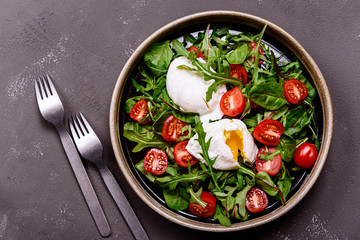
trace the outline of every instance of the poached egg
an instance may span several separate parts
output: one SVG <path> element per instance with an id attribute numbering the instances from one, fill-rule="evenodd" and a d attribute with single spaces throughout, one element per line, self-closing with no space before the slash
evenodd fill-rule
<path id="1" fill-rule="evenodd" d="M 238 161 L 240 155 L 243 162 L 252 163 L 254 162 L 258 149 L 252 136 L 243 122 L 238 119 L 223 119 L 218 121 L 209 123 L 203 123 L 203 127 L 206 134 L 205 140 L 208 141 L 211 137 L 211 140 L 208 152 L 211 159 L 216 159 L 213 168 L 219 170 L 231 170 L 240 168 Z M 201 155 L 202 149 L 197 139 L 199 135 L 195 134 L 189 141 L 186 147 L 188 152 L 205 164 L 207 164 Z"/>
<path id="2" fill-rule="evenodd" d="M 184 69 L 179 69 L 178 66 L 185 65 L 191 68 L 197 68 L 191 64 L 190 60 L 184 57 L 179 57 L 172 61 L 169 67 L 166 79 L 166 85 L 167 91 L 170 97 L 183 111 L 199 113 L 201 122 L 207 122 L 210 120 L 214 120 L 221 119 L 224 114 L 221 110 L 219 103 L 223 94 L 227 91 L 226 86 L 222 85 L 218 87 L 217 91 L 213 93 L 210 101 L 206 103 L 206 93 L 209 87 L 215 80 L 205 81 L 203 76 L 198 73 Z"/>

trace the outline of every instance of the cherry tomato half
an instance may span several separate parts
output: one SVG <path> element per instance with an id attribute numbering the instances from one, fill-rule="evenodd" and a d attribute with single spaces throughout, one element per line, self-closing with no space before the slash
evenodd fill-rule
<path id="1" fill-rule="evenodd" d="M 237 86 L 232 89 L 228 91 L 224 94 L 223 95 L 220 101 L 220 108 L 225 115 L 232 117 L 234 117 L 242 113 L 245 108 L 245 100 L 241 91 L 239 87 L 238 88 Z"/>
<path id="2" fill-rule="evenodd" d="M 246 207 L 250 212 L 255 213 L 261 212 L 267 207 L 268 203 L 268 198 L 266 194 L 262 189 L 254 187 L 255 188 L 251 188 L 247 193 L 246 198 Z"/>
<path id="3" fill-rule="evenodd" d="M 148 100 L 144 99 L 141 99 L 133 106 L 130 112 L 130 116 L 132 119 L 140 124 L 146 124 L 148 121 L 149 123 L 149 118 L 148 118 L 144 120 L 142 119 L 149 113 L 148 104 Z"/>
<path id="4" fill-rule="evenodd" d="M 249 44 L 252 50 L 255 50 L 257 46 L 257 43 L 256 42 L 253 42 L 249 43 Z M 261 47 L 258 48 L 258 53 L 263 56 L 264 56 L 263 49 L 262 51 Z M 264 61 L 264 60 L 259 58 L 258 63 L 258 65 L 261 65 Z M 255 62 L 255 56 L 256 55 L 252 54 L 252 62 Z"/>
<path id="5" fill-rule="evenodd" d="M 229 64 L 230 72 L 230 76 L 233 77 L 237 78 L 241 80 L 242 80 L 243 85 L 245 88 L 247 81 L 247 73 L 245 69 L 239 64 Z"/>
<path id="6" fill-rule="evenodd" d="M 297 79 L 290 79 L 292 80 L 287 80 L 284 85 L 284 91 L 286 99 L 292 104 L 298 104 L 301 100 L 305 99 L 308 94 L 308 90 L 304 83 L 303 83 Z"/>
<path id="7" fill-rule="evenodd" d="M 194 51 L 196 56 L 199 58 L 200 58 L 204 59 L 203 54 L 201 52 L 197 47 L 193 46 L 191 46 L 191 47 L 187 49 L 189 53 L 190 52 L 193 50 Z"/>
<path id="8" fill-rule="evenodd" d="M 214 215 L 216 203 L 216 198 L 208 192 L 202 191 L 200 195 L 201 200 L 207 203 L 206 207 L 204 208 L 199 204 L 195 202 L 189 204 L 189 208 L 190 212 L 197 216 L 204 217 L 210 217 Z"/>
<path id="9" fill-rule="evenodd" d="M 276 175 L 279 171 L 281 167 L 282 161 L 281 155 L 279 154 L 275 156 L 274 157 L 272 160 L 269 160 L 265 161 L 259 158 L 258 157 L 262 154 L 272 153 L 273 152 L 277 150 L 277 148 L 273 147 L 267 147 L 269 148 L 263 147 L 258 151 L 257 156 L 255 162 L 256 168 L 258 172 L 259 172 L 263 171 L 268 173 L 268 175 L 272 176 Z"/>
<path id="10" fill-rule="evenodd" d="M 186 131 L 183 133 L 182 134 L 182 129 L 183 127 L 188 125 L 188 124 L 176 118 L 175 116 L 171 115 L 165 121 L 162 130 L 162 136 L 164 140 L 171 142 L 176 142 L 178 138 L 182 136 L 186 136 L 188 133 L 188 131 Z"/>
<path id="11" fill-rule="evenodd" d="M 316 160 L 318 154 L 317 147 L 313 144 L 307 143 L 303 143 L 295 150 L 294 157 L 294 161 L 299 167 L 306 168 L 311 168 L 314 164 Z"/>
<path id="12" fill-rule="evenodd" d="M 156 148 L 151 148 L 146 154 L 143 163 L 144 170 L 150 173 L 155 175 L 159 175 L 163 174 L 166 170 L 168 162 L 168 160 L 167 156 L 165 152 L 161 150 Z"/>
<path id="13" fill-rule="evenodd" d="M 197 159 L 189 153 L 186 149 L 187 143 L 188 145 L 188 140 L 184 140 L 176 144 L 174 148 L 174 156 L 175 160 L 180 166 L 184 167 L 188 167 L 188 162 L 192 166 L 198 162 L 199 160 Z"/>
<path id="14" fill-rule="evenodd" d="M 265 145 L 271 146 L 275 146 L 279 144 L 280 142 L 280 138 L 284 131 L 284 127 L 283 124 L 276 120 L 270 119 L 262 121 L 254 130 L 253 135 L 254 136 L 256 140 Z"/>

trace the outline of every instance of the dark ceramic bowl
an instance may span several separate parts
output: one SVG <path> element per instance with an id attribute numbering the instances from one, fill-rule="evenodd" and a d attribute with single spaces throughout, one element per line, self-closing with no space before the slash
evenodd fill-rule
<path id="1" fill-rule="evenodd" d="M 170 23 L 158 30 L 145 40 L 135 51 L 123 68 L 117 81 L 112 97 L 110 113 L 110 131 L 113 150 L 120 169 L 135 192 L 149 207 L 167 219 L 183 226 L 198 230 L 218 232 L 225 232 L 243 230 L 267 223 L 283 215 L 301 201 L 315 183 L 320 174 L 326 160 L 330 145 L 333 129 L 333 110 L 330 95 L 322 74 L 314 61 L 306 51 L 292 36 L 276 25 L 264 19 L 248 14 L 229 11 L 212 11 L 203 12 L 187 16 Z M 225 227 L 216 222 L 206 221 L 193 217 L 180 211 L 174 211 L 166 207 L 161 195 L 144 180 L 134 168 L 134 164 L 139 160 L 132 153 L 122 135 L 122 127 L 125 122 L 124 103 L 131 92 L 131 79 L 135 73 L 137 65 L 143 56 L 154 43 L 168 39 L 173 39 L 180 36 L 182 32 L 189 31 L 204 30 L 208 23 L 228 25 L 240 31 L 251 31 L 258 34 L 266 24 L 267 26 L 263 40 L 279 52 L 286 51 L 291 59 L 291 53 L 297 57 L 301 62 L 308 78 L 315 86 L 318 92 L 317 107 L 318 135 L 322 140 L 318 158 L 312 169 L 304 172 L 297 180 L 296 186 L 292 191 L 286 205 L 277 204 L 264 214 L 244 222 L 236 222 L 229 227 Z"/>

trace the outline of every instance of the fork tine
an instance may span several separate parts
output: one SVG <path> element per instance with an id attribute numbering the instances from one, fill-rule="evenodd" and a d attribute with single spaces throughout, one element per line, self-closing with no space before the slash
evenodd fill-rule
<path id="1" fill-rule="evenodd" d="M 85 135 L 88 133 L 89 133 L 89 131 L 86 126 L 87 125 L 84 125 L 83 119 L 81 115 L 79 116 L 77 113 L 76 116 L 77 122 L 79 125 L 77 126 L 79 126 L 84 136 Z"/>
<path id="2" fill-rule="evenodd" d="M 76 113 L 73 117 L 73 119 L 74 125 L 78 133 L 79 138 L 81 138 L 81 136 L 85 136 L 86 132 L 86 130 L 84 130 L 84 128 L 77 114 Z"/>
<path id="3" fill-rule="evenodd" d="M 46 73 L 46 78 L 50 88 L 51 95 L 55 95 L 56 96 L 58 95 L 56 90 L 55 86 L 54 86 L 50 76 L 47 74 Z"/>
<path id="4" fill-rule="evenodd" d="M 88 134 L 89 133 L 93 132 L 94 134 L 94 131 L 84 116 L 80 111 L 79 113 L 80 117 L 87 130 Z"/>
<path id="5" fill-rule="evenodd" d="M 40 83 L 40 87 L 42 91 L 43 95 L 43 98 L 47 98 L 51 96 L 52 95 L 47 82 L 45 78 L 43 76 L 39 79 L 41 79 Z"/>
<path id="6" fill-rule="evenodd" d="M 80 137 L 78 132 L 75 126 L 74 125 L 74 119 L 75 118 L 71 117 L 69 119 L 69 129 L 70 127 L 71 135 L 75 138 L 76 136 L 79 140 Z"/>
<path id="7" fill-rule="evenodd" d="M 42 99 L 44 99 L 48 97 L 48 93 L 46 85 L 45 80 L 43 77 L 39 77 L 38 80 L 38 85 L 41 93 Z"/>
<path id="8" fill-rule="evenodd" d="M 39 79 L 35 79 L 34 81 L 36 94 L 37 100 L 38 102 L 42 100 L 43 99 L 42 94 L 39 87 Z"/>

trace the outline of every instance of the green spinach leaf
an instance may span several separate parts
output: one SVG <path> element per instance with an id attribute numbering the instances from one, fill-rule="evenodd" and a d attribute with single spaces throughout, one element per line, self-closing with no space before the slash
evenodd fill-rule
<path id="1" fill-rule="evenodd" d="M 265 172 L 261 171 L 256 174 L 256 182 L 265 192 L 271 196 L 275 196 L 278 194 L 279 190 L 275 184 L 272 180 L 270 176 Z"/>
<path id="2" fill-rule="evenodd" d="M 292 160 L 294 153 L 296 149 L 296 141 L 284 135 L 280 138 L 280 145 L 279 143 L 278 148 L 280 151 L 282 160 L 286 162 L 290 162 Z"/>
<path id="3" fill-rule="evenodd" d="M 249 49 L 247 44 L 243 44 L 243 45 L 237 48 L 233 51 L 226 55 L 226 57 L 227 61 L 231 64 L 241 64 L 244 62 L 247 57 Z"/>
<path id="4" fill-rule="evenodd" d="M 152 73 L 156 76 L 159 76 L 165 73 L 166 73 L 172 59 L 173 55 L 173 53 L 169 45 L 169 41 L 164 41 L 166 42 L 161 42 L 155 43 L 151 49 L 147 52 L 145 53 L 144 57 L 144 61 L 147 66 Z"/>
<path id="5" fill-rule="evenodd" d="M 252 87 L 250 90 L 250 97 L 255 103 L 264 108 L 270 110 L 275 110 L 279 109 L 285 105 L 286 103 L 287 105 L 287 100 L 285 99 L 283 87 L 280 84 L 272 82 L 268 82 L 270 83 L 261 83 Z"/>
<path id="6" fill-rule="evenodd" d="M 166 204 L 170 207 L 169 208 L 176 210 L 184 210 L 188 208 L 189 204 L 190 195 L 187 193 L 186 189 L 182 187 L 179 187 L 174 190 L 171 190 L 163 189 L 163 193 Z"/>

